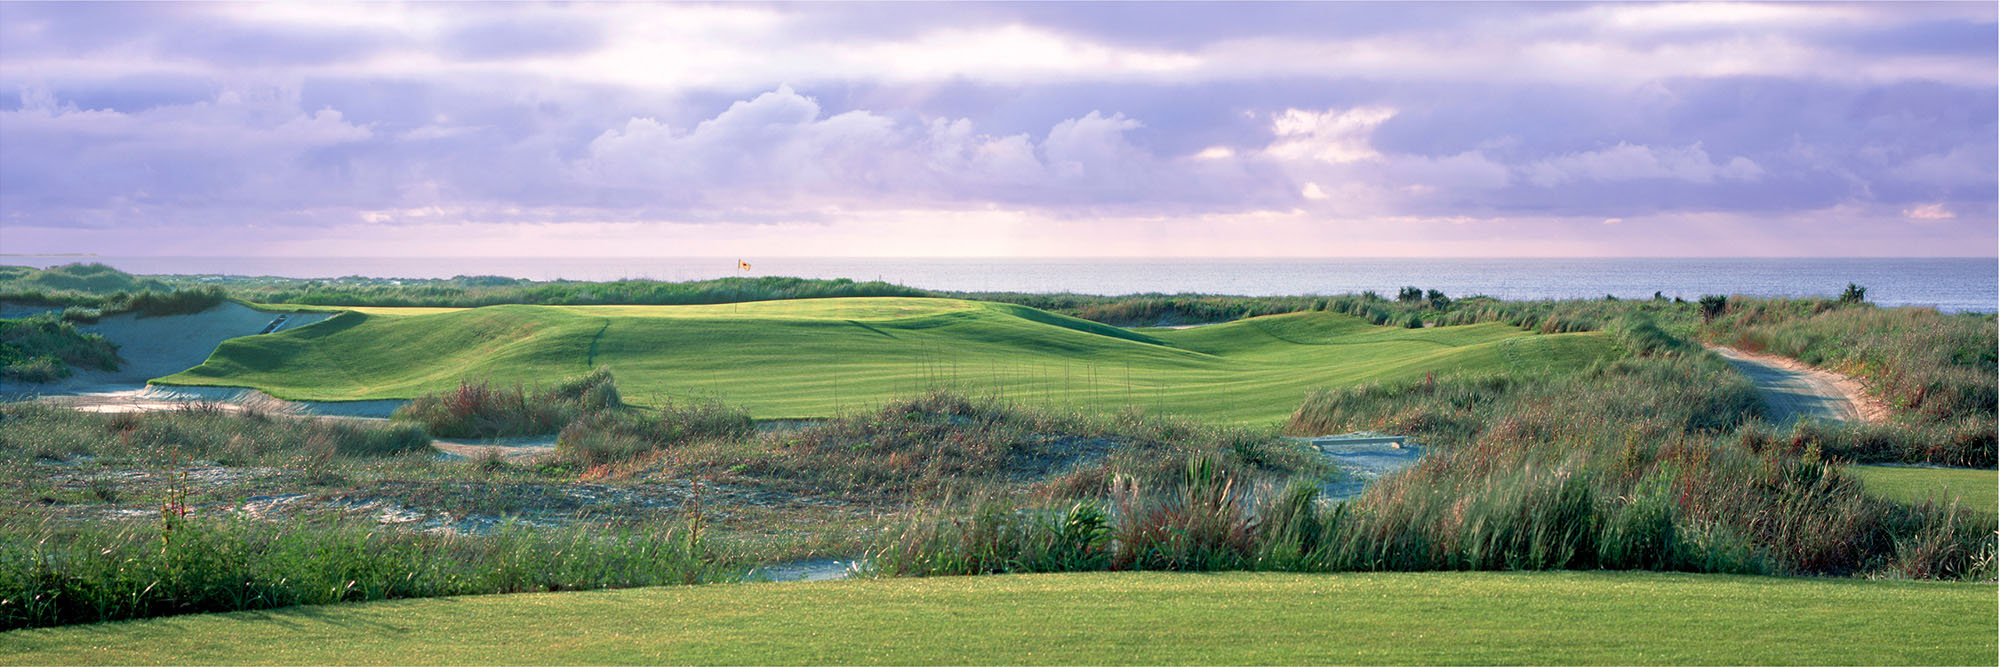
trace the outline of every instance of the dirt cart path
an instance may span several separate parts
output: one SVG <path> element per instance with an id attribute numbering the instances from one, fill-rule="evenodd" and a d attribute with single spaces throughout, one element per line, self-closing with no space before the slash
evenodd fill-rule
<path id="1" fill-rule="evenodd" d="M 1790 424 L 1800 418 L 1834 421 L 1879 421 L 1887 415 L 1886 408 L 1869 396 L 1858 382 L 1839 374 L 1811 367 L 1788 358 L 1752 353 L 1728 347 L 1709 347 L 1744 374 L 1755 386 L 1767 405 L 1769 421 L 1778 424 Z"/>

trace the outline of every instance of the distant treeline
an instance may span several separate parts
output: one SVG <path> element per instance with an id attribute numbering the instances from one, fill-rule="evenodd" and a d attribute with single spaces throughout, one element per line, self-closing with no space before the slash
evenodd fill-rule
<path id="1" fill-rule="evenodd" d="M 782 277 L 726 278 L 687 282 L 627 281 L 605 282 L 537 282 L 491 277 L 458 277 L 448 280 L 416 282 L 402 285 L 372 285 L 354 286 L 307 281 L 297 286 L 279 285 L 229 288 L 233 295 L 256 302 L 335 306 L 368 306 L 475 307 L 504 304 L 571 305 L 693 305 L 793 299 L 845 297 L 928 296 L 929 292 L 882 282 L 857 282 L 846 279 L 825 280 Z"/>

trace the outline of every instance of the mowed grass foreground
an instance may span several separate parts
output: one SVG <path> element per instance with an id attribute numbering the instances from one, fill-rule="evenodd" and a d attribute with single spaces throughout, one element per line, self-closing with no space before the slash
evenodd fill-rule
<path id="1" fill-rule="evenodd" d="M 1125 329 L 1009 304 L 944 299 L 883 297 L 792 300 L 701 306 L 495 306 L 475 309 L 361 308 L 313 326 L 225 342 L 204 365 L 160 380 L 164 384 L 247 386 L 287 399 L 338 400 L 405 398 L 450 389 L 465 380 L 535 385 L 602 367 L 613 371 L 627 400 L 645 406 L 690 393 L 711 393 L 762 418 L 828 416 L 933 386 L 948 385 L 1028 403 L 1108 411 L 1130 406 L 1215 421 L 1273 423 L 1286 417 L 1312 387 L 1425 377 L 1429 373 L 1530 373 L 1582 366 L 1611 354 L 1612 342 L 1599 333 L 1536 335 L 1499 323 L 1415 329 L 1371 325 L 1358 317 L 1328 312 L 1305 312 L 1256 318 L 1185 330 Z"/>
<path id="2" fill-rule="evenodd" d="M 1351 663 L 1484 664 L 1991 664 L 1996 656 L 1992 585 L 1634 573 L 1378 573 L 1329 575 L 1112 573 L 933 578 L 778 584 L 737 584 L 403 601 L 182 617 L 0 634 L 0 661 L 9 664 L 557 664 L 588 663 L 799 664 L 1174 664 Z"/>

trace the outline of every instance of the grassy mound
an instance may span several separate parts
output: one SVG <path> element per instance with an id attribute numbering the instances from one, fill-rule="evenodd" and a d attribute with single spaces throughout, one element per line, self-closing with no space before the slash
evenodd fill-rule
<path id="1" fill-rule="evenodd" d="M 95 370 L 115 370 L 118 366 L 117 346 L 100 335 L 79 332 L 73 324 L 52 314 L 40 314 L 31 317 L 16 319 L 0 319 L 0 377 L 29 382 L 48 382 L 65 378 L 72 374 L 72 367 Z"/>
<path id="2" fill-rule="evenodd" d="M 42 269 L 22 266 L 0 266 L 0 294 L 64 292 L 105 295 L 119 292 L 172 291 L 168 285 L 156 279 L 137 277 L 100 263 L 74 263 Z"/>
<path id="3" fill-rule="evenodd" d="M 469 379 L 524 384 L 606 368 L 616 374 L 629 402 L 658 406 L 669 396 L 707 392 L 763 418 L 829 416 L 942 384 L 1029 403 L 1109 412 L 1127 406 L 1228 422 L 1277 422 L 1313 387 L 1421 377 L 1449 369 L 1472 373 L 1534 372 L 1579 366 L 1610 354 L 1613 346 L 1600 333 L 1534 337 L 1503 323 L 1420 329 L 1373 326 L 1353 316 L 1318 311 L 1280 315 L 1187 330 L 1131 331 L 1018 306 L 946 299 L 858 298 L 797 300 L 698 306 L 501 306 L 473 309 L 361 309 L 317 325 L 224 343 L 204 365 L 160 380 L 166 384 L 250 386 L 289 399 L 344 400 L 409 397 L 452 389 Z"/>
<path id="4" fill-rule="evenodd" d="M 585 664 L 960 664 L 1982 664 L 1994 657 L 1994 597 L 1991 585 L 1819 580 L 1636 573 L 1282 574 L 1183 575 L 1150 573 L 944 578 L 759 585 L 681 586 L 618 591 L 406 601 L 242 614 L 207 615 L 10 633 L 0 648 L 0 660 L 10 664 Z"/>

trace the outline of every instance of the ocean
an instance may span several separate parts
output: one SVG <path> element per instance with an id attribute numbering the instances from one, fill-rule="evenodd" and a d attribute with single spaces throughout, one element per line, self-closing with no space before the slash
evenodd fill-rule
<path id="1" fill-rule="evenodd" d="M 47 266 L 73 262 L 101 262 L 135 274 L 211 274 L 313 278 L 360 276 L 391 278 L 445 278 L 457 275 L 494 275 L 541 280 L 562 279 L 600 281 L 632 278 L 681 281 L 731 276 L 784 276 L 881 280 L 918 288 L 955 291 L 1069 292 L 1110 295 L 1149 292 L 1190 292 L 1244 295 L 1328 295 L 1372 290 L 1391 295 L 1402 285 L 1439 290 L 1454 297 L 1482 294 L 1505 299 L 1578 298 L 1648 298 L 1656 292 L 1691 299 L 1708 293 L 1774 297 L 1835 296 L 1850 282 L 1868 287 L 1868 299 L 1883 306 L 1925 305 L 1949 312 L 2000 310 L 2000 260 L 1988 258 L 1676 259 L 1316 259 L 842 258 L 742 257 L 752 269 L 740 270 L 737 258 L 591 258 L 87 257 L 0 256 L 0 264 Z"/>

